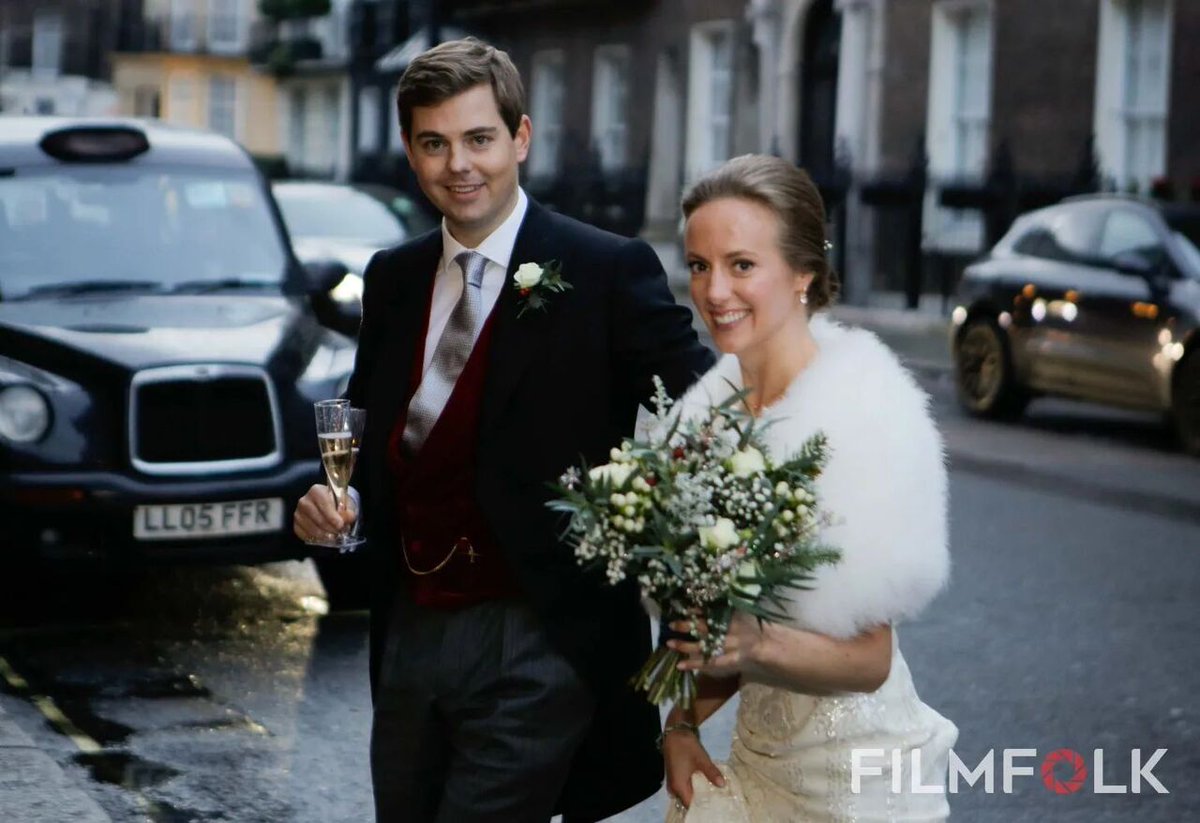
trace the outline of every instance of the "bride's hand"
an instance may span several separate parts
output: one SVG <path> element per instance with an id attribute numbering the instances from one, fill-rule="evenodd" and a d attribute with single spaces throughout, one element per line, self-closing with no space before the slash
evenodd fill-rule
<path id="1" fill-rule="evenodd" d="M 685 807 L 690 807 L 693 798 L 692 775 L 699 771 L 713 785 L 720 787 L 725 786 L 725 780 L 720 770 L 711 758 L 698 737 L 690 732 L 680 730 L 669 733 L 664 737 L 662 749 L 664 758 L 667 792 Z"/>
<path id="2" fill-rule="evenodd" d="M 721 653 L 705 662 L 699 641 L 675 640 L 668 641 L 667 646 L 683 655 L 686 659 L 678 665 L 679 670 L 699 672 L 712 677 L 730 677 L 739 675 L 751 670 L 755 664 L 756 656 L 764 641 L 763 629 L 757 618 L 740 611 L 735 611 Z M 670 626 L 674 631 L 692 634 L 698 638 L 708 634 L 707 625 L 701 618 L 677 621 Z"/>

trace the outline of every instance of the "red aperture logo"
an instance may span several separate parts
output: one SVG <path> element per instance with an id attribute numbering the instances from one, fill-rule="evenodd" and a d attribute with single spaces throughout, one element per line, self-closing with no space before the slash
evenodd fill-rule
<path id="1" fill-rule="evenodd" d="M 1048 754 L 1043 761 L 1041 767 L 1041 776 L 1046 787 L 1058 794 L 1069 794 L 1077 792 L 1083 787 L 1088 775 L 1088 769 L 1082 756 L 1077 752 L 1068 748 L 1061 748 Z M 1061 763 L 1063 767 L 1062 771 L 1066 772 L 1068 767 L 1074 772 L 1068 780 L 1059 780 L 1055 772 Z"/>

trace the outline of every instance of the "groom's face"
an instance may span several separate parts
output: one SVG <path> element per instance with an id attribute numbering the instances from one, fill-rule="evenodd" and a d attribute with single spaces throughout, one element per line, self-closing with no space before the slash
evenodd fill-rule
<path id="1" fill-rule="evenodd" d="M 405 136 L 405 143 L 411 165 L 424 192 L 443 215 L 450 233 L 463 245 L 473 249 L 505 220 L 516 202 L 519 164 L 527 156 L 531 128 L 529 118 L 524 115 L 515 135 L 510 133 L 503 120 L 491 84 L 480 84 L 433 106 L 413 107 L 411 133 Z"/>

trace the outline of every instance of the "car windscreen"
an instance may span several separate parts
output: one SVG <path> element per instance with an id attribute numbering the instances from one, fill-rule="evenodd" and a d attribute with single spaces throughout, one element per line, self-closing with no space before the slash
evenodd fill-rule
<path id="1" fill-rule="evenodd" d="M 399 219 L 382 204 L 370 196 L 350 189 L 289 190 L 286 185 L 275 188 L 275 197 L 279 204 L 289 231 L 294 238 L 321 237 L 355 241 L 382 248 L 400 243 L 406 238 L 406 232 Z"/>
<path id="2" fill-rule="evenodd" d="M 62 288 L 103 290 L 112 287 L 139 288 L 167 291 L 221 283 L 281 286 L 286 275 L 287 259 L 282 239 L 254 172 L 222 169 L 182 169 L 126 165 L 64 165 L 16 170 L 0 179 L 0 299 L 12 300 Z"/>

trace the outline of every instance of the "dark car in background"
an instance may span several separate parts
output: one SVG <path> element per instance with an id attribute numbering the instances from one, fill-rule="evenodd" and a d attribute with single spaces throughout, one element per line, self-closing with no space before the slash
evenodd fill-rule
<path id="1" fill-rule="evenodd" d="M 952 345 L 958 396 L 965 409 L 976 416 L 1019 417 L 1032 397 L 1043 394 L 1070 397 L 1122 407 L 1165 412 L 1186 451 L 1200 455 L 1200 258 L 1195 231 L 1200 225 L 1193 211 L 1117 194 L 1080 197 L 1021 216 L 991 251 L 964 271 L 953 316 Z"/>
<path id="2" fill-rule="evenodd" d="M 329 288 L 328 272 L 306 270 L 293 255 L 268 185 L 243 150 L 225 137 L 141 121 L 5 118 L 0 133 L 0 463 L 0 522 L 4 523 L 0 563 L 9 568 L 25 561 L 99 561 L 107 565 L 192 560 L 242 564 L 314 555 L 331 599 L 352 599 L 360 562 L 303 545 L 291 533 L 291 512 L 296 500 L 320 475 L 312 402 L 340 394 L 352 369 L 354 342 L 318 322 Z"/>
<path id="3" fill-rule="evenodd" d="M 356 334 L 361 317 L 362 274 L 375 251 L 403 243 L 410 235 L 409 223 L 414 220 L 426 226 L 418 209 L 398 192 L 389 194 L 378 187 L 368 191 L 354 185 L 311 181 L 279 181 L 271 186 L 280 208 L 297 258 L 309 265 L 337 264 L 344 269 L 344 275 L 331 294 L 339 314 L 338 326 L 348 334 Z"/>

